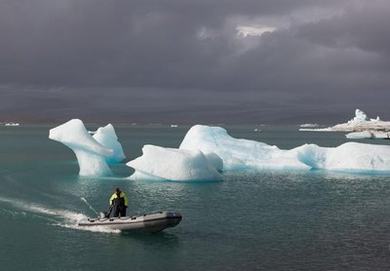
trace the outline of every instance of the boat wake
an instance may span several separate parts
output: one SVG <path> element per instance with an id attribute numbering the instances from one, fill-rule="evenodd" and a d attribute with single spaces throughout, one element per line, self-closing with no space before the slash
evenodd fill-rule
<path id="1" fill-rule="evenodd" d="M 95 232 L 112 233 L 120 233 L 120 230 L 116 230 L 108 229 L 104 227 L 79 227 L 78 224 L 80 220 L 89 218 L 84 214 L 67 210 L 47 208 L 47 207 L 33 203 L 25 202 L 19 200 L 15 203 L 15 199 L 11 199 L 3 197 L 0 197 L 0 203 L 2 202 L 11 205 L 21 211 L 22 216 L 27 214 L 25 213 L 31 213 L 40 215 L 47 219 L 51 222 L 51 225 L 72 229 L 87 231 Z M 10 210 L 4 209 L 8 212 Z"/>

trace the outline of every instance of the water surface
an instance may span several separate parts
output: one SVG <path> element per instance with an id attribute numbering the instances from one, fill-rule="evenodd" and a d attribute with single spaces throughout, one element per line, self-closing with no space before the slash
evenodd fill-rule
<path id="1" fill-rule="evenodd" d="M 105 270 L 109 269 L 139 270 L 390 270 L 390 177 L 378 175 L 348 174 L 320 171 L 273 171 L 226 174 L 224 182 L 190 183 L 166 182 L 135 182 L 124 178 L 132 172 L 122 164 L 113 168 L 115 178 L 81 178 L 77 176 L 78 166 L 73 153 L 63 145 L 47 139 L 49 126 L 26 126 L 22 127 L 0 127 L 0 134 L 0 261 L 2 270 Z M 93 212 L 80 198 L 85 197 L 96 210 L 106 210 L 111 191 L 119 185 L 129 196 L 129 214 L 140 214 L 157 210 L 175 210 L 183 213 L 183 221 L 179 226 L 158 234 L 125 234 L 113 232 L 94 232 L 81 230 L 76 226 L 77 220 L 86 215 L 93 216 Z M 287 149 L 306 143 L 314 143 L 324 146 L 336 146 L 346 141 L 341 133 L 298 133 L 295 127 L 247 126 L 227 127 L 233 136 L 258 140 Z M 178 147 L 188 127 L 173 128 L 158 126 L 141 127 L 137 126 L 117 126 L 116 131 L 130 160 L 140 155 L 143 144 L 153 144 L 170 147 Z M 253 132 L 254 128 L 262 129 L 261 133 Z M 375 143 L 387 144 L 386 140 Z"/>

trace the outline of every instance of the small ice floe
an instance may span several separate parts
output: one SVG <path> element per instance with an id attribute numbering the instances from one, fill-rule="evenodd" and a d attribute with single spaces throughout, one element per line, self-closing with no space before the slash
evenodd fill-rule
<path id="1" fill-rule="evenodd" d="M 178 128 L 180 126 L 176 124 L 171 124 L 170 127 L 173 128 Z"/>
<path id="2" fill-rule="evenodd" d="M 379 131 L 375 131 L 367 130 L 368 131 L 354 132 L 346 134 L 346 138 L 351 139 L 390 139 L 390 132 Z"/>
<path id="3" fill-rule="evenodd" d="M 300 127 L 303 128 L 314 128 L 319 127 L 319 124 L 315 123 L 304 123 L 306 124 L 301 124 Z"/>
<path id="4" fill-rule="evenodd" d="M 10 126 L 15 127 L 16 126 L 20 126 L 20 123 L 12 122 L 8 122 L 3 125 L 5 126 Z"/>

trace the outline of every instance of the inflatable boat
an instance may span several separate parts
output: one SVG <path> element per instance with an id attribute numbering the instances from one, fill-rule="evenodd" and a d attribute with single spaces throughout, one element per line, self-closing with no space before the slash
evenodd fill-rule
<path id="1" fill-rule="evenodd" d="M 181 213 L 176 212 L 165 211 L 161 212 L 153 213 L 139 216 L 114 217 L 110 218 L 103 217 L 95 218 L 90 218 L 82 220 L 77 224 L 81 227 L 106 227 L 113 230 L 130 231 L 160 232 L 165 229 L 170 227 L 174 227 L 179 224 L 182 219 Z"/>

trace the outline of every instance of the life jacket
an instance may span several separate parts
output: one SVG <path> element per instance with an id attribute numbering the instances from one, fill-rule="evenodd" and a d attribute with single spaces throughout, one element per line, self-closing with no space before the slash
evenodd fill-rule
<path id="1" fill-rule="evenodd" d="M 111 197 L 109 201 L 110 205 L 122 206 L 126 206 L 127 208 L 128 201 L 125 193 L 123 192 L 122 192 L 118 195 L 115 191 Z"/>
<path id="2" fill-rule="evenodd" d="M 117 195 L 116 201 L 118 201 L 118 206 L 125 206 L 125 201 L 123 195 L 122 198 L 120 194 L 119 196 Z"/>

